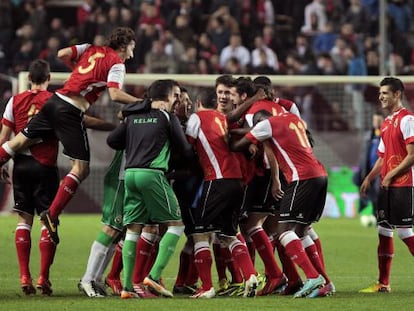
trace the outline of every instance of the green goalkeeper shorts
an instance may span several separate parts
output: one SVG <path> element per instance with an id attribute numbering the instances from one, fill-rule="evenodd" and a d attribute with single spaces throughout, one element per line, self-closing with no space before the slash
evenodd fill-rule
<path id="1" fill-rule="evenodd" d="M 124 226 L 130 224 L 163 223 L 171 221 L 177 221 L 181 220 L 180 208 L 174 192 L 171 186 L 168 182 L 163 172 L 154 169 L 130 168 L 125 171 L 125 201 L 123 222 Z"/>
<path id="2" fill-rule="evenodd" d="M 123 219 L 124 196 L 125 192 L 124 185 L 124 180 L 119 177 L 123 176 L 123 172 L 120 172 L 124 155 L 124 151 L 116 151 L 113 159 L 105 175 L 104 180 L 104 197 L 102 209 L 102 216 L 101 220 L 102 224 L 107 225 L 119 231 L 123 231 L 123 224 L 122 217 Z"/>

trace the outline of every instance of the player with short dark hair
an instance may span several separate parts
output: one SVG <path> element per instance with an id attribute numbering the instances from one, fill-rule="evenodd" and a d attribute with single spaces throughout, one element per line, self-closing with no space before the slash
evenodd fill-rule
<path id="1" fill-rule="evenodd" d="M 216 110 L 216 95 L 214 90 L 206 89 L 201 91 L 197 99 L 198 108 L 197 112 L 191 115 L 188 121 L 186 133 L 198 156 L 200 165 L 204 173 L 204 179 L 201 195 L 196 208 L 193 210 L 194 230 L 192 235 L 194 243 L 194 255 L 197 268 L 202 284 L 201 288 L 191 298 L 212 298 L 216 294 L 212 283 L 211 270 L 212 260 L 210 248 L 210 241 L 213 236 L 213 231 L 223 245 L 230 250 L 233 258 L 242 273 L 245 283 L 244 297 L 255 297 L 258 284 L 255 271 L 246 247 L 236 236 L 238 229 L 238 216 L 242 198 L 242 185 L 241 180 L 242 176 L 239 163 L 235 154 L 231 152 L 228 146 L 228 133 L 226 116 Z"/>
<path id="2" fill-rule="evenodd" d="M 377 212 L 378 234 L 379 241 L 377 254 L 379 273 L 378 282 L 369 287 L 359 291 L 363 293 L 375 293 L 380 292 L 387 293 L 391 291 L 390 282 L 390 275 L 394 248 L 393 241 L 394 229 L 397 229 L 398 236 L 406 245 L 414 257 L 414 234 L 412 229 L 414 213 L 413 191 L 414 177 L 414 114 L 407 109 L 403 107 L 402 100 L 404 92 L 404 85 L 400 79 L 393 77 L 386 77 L 380 82 L 379 99 L 381 106 L 388 114 L 381 126 L 381 137 L 378 149 L 378 158 L 374 166 L 364 179 L 360 188 L 361 195 L 366 195 L 371 183 L 379 174 L 381 178 L 381 186 L 378 198 L 378 208 Z"/>
<path id="3" fill-rule="evenodd" d="M 14 158 L 13 175 L 13 188 L 15 204 L 14 209 L 18 215 L 18 222 L 15 234 L 15 242 L 20 271 L 21 288 L 26 295 L 37 293 L 32 283 L 29 264 L 31 248 L 31 232 L 35 213 L 39 214 L 48 208 L 57 190 L 59 183 L 59 177 L 56 164 L 58 149 L 58 140 L 52 136 L 43 142 L 33 146 L 16 154 Z M 1 144 L 10 139 L 11 134 L 15 134 L 22 130 L 33 116 L 38 112 L 52 95 L 47 89 L 50 79 L 50 66 L 45 60 L 35 60 L 30 64 L 28 77 L 31 85 L 30 89 L 14 96 L 8 102 L 3 115 L 0 139 Z M 40 256 L 40 274 L 36 286 L 42 294 L 51 295 L 52 291 L 51 283 L 49 279 L 49 271 L 55 257 L 56 246 L 48 236 L 47 230 L 43 225 L 39 242 Z"/>
<path id="4" fill-rule="evenodd" d="M 329 280 L 319 256 L 315 245 L 310 237 L 306 232 L 311 223 L 318 221 L 324 208 L 327 186 L 327 174 L 323 166 L 315 157 L 306 135 L 304 122 L 297 116 L 288 112 L 273 116 L 268 110 L 261 110 L 254 114 L 254 122 L 258 122 L 249 133 L 244 136 L 241 140 L 233 141 L 231 145 L 233 150 L 242 150 L 246 148 L 252 143 L 257 144 L 261 142 L 268 146 L 267 150 L 272 151 L 267 154 L 273 172 L 276 161 L 288 182 L 281 201 L 278 229 L 280 243 L 284 246 L 287 254 L 293 261 L 301 267 L 307 278 L 302 288 L 294 294 L 294 297 L 313 297 L 331 294 L 335 291 L 333 284 Z M 276 196 L 281 194 L 280 182 L 272 182 L 272 193 Z M 324 286 L 326 282 L 324 293 L 320 293 L 320 287 Z"/>
<path id="5" fill-rule="evenodd" d="M 17 153 L 14 158 L 13 177 L 13 185 L 15 204 L 14 210 L 18 213 L 18 224 L 16 230 L 16 247 L 20 270 L 21 286 L 25 294 L 35 294 L 35 289 L 32 284 L 29 264 L 31 245 L 31 231 L 35 213 L 40 214 L 47 209 L 53 200 L 59 185 L 59 178 L 57 166 L 58 142 L 57 138 L 53 134 L 43 137 L 41 141 Z M 43 60 L 35 60 L 30 64 L 29 73 L 30 89 L 14 96 L 8 101 L 2 120 L 3 125 L 0 135 L 0 144 L 11 138 L 12 133 L 17 133 L 27 126 L 28 121 L 35 116 L 53 94 L 47 91 L 50 78 L 50 71 L 49 64 Z M 49 238 L 47 229 L 43 225 L 39 242 L 40 254 L 40 274 L 35 285 L 43 295 L 52 295 L 51 283 L 49 279 L 49 271 L 54 259 L 56 248 L 56 244 Z M 83 120 L 86 127 L 92 127 L 96 129 L 107 130 L 113 128 L 112 124 L 84 115 Z"/>
<path id="6" fill-rule="evenodd" d="M 114 101 L 122 103 L 134 103 L 139 99 L 121 90 L 126 70 L 124 62 L 133 57 L 133 50 L 135 46 L 135 33 L 131 28 L 120 27 L 113 30 L 108 40 L 108 46 L 96 46 L 88 44 L 75 45 L 58 50 L 58 57 L 63 60 L 73 68 L 71 75 L 62 88 L 58 89 L 42 108 L 40 112 L 34 116 L 26 127 L 11 140 L 3 144 L 0 148 L 0 165 L 4 164 L 18 152 L 44 136 L 55 135 L 64 146 L 64 154 L 71 159 L 72 168 L 68 174 L 63 178 L 56 195 L 48 210 L 42 212 L 41 218 L 48 230 L 51 238 L 57 244 L 59 240 L 57 231 L 58 217 L 64 208 L 73 196 L 79 185 L 89 174 L 90 153 L 87 133 L 83 121 L 83 116 L 88 109 L 99 97 L 102 92 L 107 88 L 110 98 Z"/>
<path id="7" fill-rule="evenodd" d="M 169 112 L 175 99 L 173 89 L 174 84 L 172 80 L 157 80 L 149 87 L 148 97 L 152 99 L 151 109 L 137 109 L 133 105 L 125 119 L 108 137 L 107 141 L 110 147 L 118 150 L 125 149 L 126 154 L 125 189 L 125 202 L 123 222 L 127 229 L 122 252 L 124 269 L 124 288 L 121 294 L 121 299 L 139 298 L 138 293 L 134 291 L 132 277 L 136 254 L 136 244 L 143 226 L 148 223 L 162 223 L 168 226 L 167 232 L 163 236 L 159 245 L 159 251 L 152 269 L 142 283 L 162 296 L 173 297 L 172 293 L 164 287 L 160 280 L 162 272 L 172 255 L 179 239 L 184 230 L 177 199 L 165 175 L 168 170 L 168 166 L 172 145 L 176 145 L 176 150 L 180 150 L 182 155 L 189 158 L 193 155 L 191 147 L 186 140 L 185 136 L 177 117 Z"/>

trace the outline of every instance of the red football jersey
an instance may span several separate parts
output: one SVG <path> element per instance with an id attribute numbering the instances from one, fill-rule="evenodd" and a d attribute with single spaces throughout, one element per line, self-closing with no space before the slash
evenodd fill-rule
<path id="1" fill-rule="evenodd" d="M 239 163 L 236 154 L 231 151 L 228 145 L 227 136 L 228 138 L 226 115 L 214 110 L 204 110 L 191 115 L 187 123 L 186 134 L 189 140 L 193 145 L 199 158 L 200 164 L 204 172 L 204 180 L 224 179 L 223 178 L 241 179 L 242 175 Z"/>
<path id="2" fill-rule="evenodd" d="M 383 158 L 383 165 L 381 171 L 381 178 L 384 178 L 387 173 L 400 164 L 407 155 L 406 145 L 414 143 L 414 114 L 404 108 L 387 117 L 384 121 L 381 127 L 381 139 L 378 148 L 378 153 L 379 157 Z M 391 187 L 414 187 L 414 169 L 412 166 L 406 173 L 392 180 Z"/>
<path id="3" fill-rule="evenodd" d="M 52 93 L 45 91 L 33 91 L 29 90 L 16 95 L 9 100 L 6 106 L 3 116 L 2 123 L 11 128 L 12 128 L 15 134 L 19 133 L 27 124 L 30 120 L 43 106 L 52 95 Z M 56 164 L 58 152 L 58 140 L 55 138 L 50 138 L 42 142 L 29 147 L 29 150 L 21 153 L 31 155 L 40 163 L 47 166 L 55 166 Z"/>
<path id="4" fill-rule="evenodd" d="M 303 120 L 294 114 L 288 112 L 272 117 L 257 124 L 245 137 L 255 143 L 262 142 L 268 139 L 271 143 L 272 149 L 279 164 L 280 169 L 289 183 L 293 181 L 310 179 L 323 176 L 327 176 L 326 170 L 314 155 L 305 131 L 306 128 Z"/>
<path id="5" fill-rule="evenodd" d="M 281 98 L 275 98 L 274 101 L 281 106 L 287 111 L 295 114 L 299 117 L 301 117 L 300 114 L 299 110 L 295 103 L 295 102 L 292 101 L 287 99 Z"/>
<path id="6" fill-rule="evenodd" d="M 109 87 L 121 88 L 123 84 L 126 70 L 124 63 L 118 55 L 111 47 L 103 47 L 84 44 L 80 45 L 72 46 L 72 57 L 77 63 L 70 76 L 61 89 L 56 91 L 63 95 L 67 95 L 74 94 L 83 96 L 92 105 L 98 98 L 102 91 Z"/>
<path id="7" fill-rule="evenodd" d="M 253 127 L 253 117 L 255 113 L 261 110 L 265 110 L 269 112 L 274 116 L 278 115 L 282 113 L 286 112 L 285 108 L 273 101 L 269 100 L 259 100 L 252 105 L 246 113 L 245 117 L 246 121 L 250 127 Z"/>

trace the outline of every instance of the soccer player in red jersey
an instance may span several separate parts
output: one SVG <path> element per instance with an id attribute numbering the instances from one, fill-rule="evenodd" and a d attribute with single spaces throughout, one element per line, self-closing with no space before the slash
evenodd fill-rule
<path id="1" fill-rule="evenodd" d="M 253 143 L 257 144 L 263 142 L 272 152 L 267 154 L 270 159 L 273 155 L 288 183 L 281 201 L 278 229 L 280 242 L 284 247 L 288 256 L 301 267 L 307 278 L 302 288 L 295 293 L 294 297 L 314 297 L 321 296 L 320 289 L 326 282 L 328 287 L 324 290 L 332 289 L 328 294 L 334 293 L 334 288 L 327 275 L 318 253 L 315 245 L 310 237 L 306 232 L 310 224 L 319 220 L 323 210 L 325 202 L 327 185 L 327 174 L 323 166 L 314 155 L 306 135 L 304 122 L 297 116 L 288 112 L 275 116 L 265 109 L 254 114 L 254 128 L 240 140 L 231 142 L 232 150 L 243 150 Z M 272 191 L 276 196 L 280 194 L 280 183 L 272 183 Z"/>
<path id="2" fill-rule="evenodd" d="M 372 169 L 362 182 L 360 189 L 361 195 L 366 195 L 369 186 L 379 174 L 381 178 L 381 187 L 378 199 L 377 221 L 379 242 L 377 255 L 378 259 L 379 277 L 377 283 L 359 291 L 363 293 L 390 292 L 390 275 L 392 260 L 394 253 L 393 239 L 394 229 L 397 229 L 398 236 L 406 245 L 410 252 L 414 256 L 413 210 L 414 164 L 414 114 L 402 106 L 402 101 L 404 86 L 400 79 L 393 77 L 386 77 L 380 82 L 379 99 L 382 107 L 388 114 L 381 126 L 381 137 L 378 149 L 378 159 Z"/>
<path id="3" fill-rule="evenodd" d="M 264 264 L 265 268 L 266 282 L 263 288 L 258 291 L 258 295 L 267 295 L 279 290 L 286 286 L 287 279 L 277 265 L 272 246 L 269 238 L 262 226 L 268 215 L 274 212 L 274 199 L 269 191 L 271 182 L 270 173 L 267 179 L 263 173 L 263 157 L 261 153 L 257 152 L 258 158 L 253 159 L 241 152 L 236 152 L 242 168 L 245 186 L 242 210 L 243 216 L 240 222 L 240 227 L 246 240 L 252 260 L 256 248 Z M 237 79 L 235 85 L 232 89 L 232 97 L 234 105 L 239 106 L 249 100 L 253 100 L 253 107 L 267 98 L 265 92 L 261 87 L 256 91 L 251 79 L 242 77 Z M 244 117 L 236 126 L 245 123 Z"/>
<path id="4" fill-rule="evenodd" d="M 15 205 L 14 209 L 18 215 L 18 222 L 15 234 L 16 251 L 20 270 L 21 286 L 24 293 L 30 295 L 36 292 L 32 282 L 29 266 L 31 247 L 31 232 L 35 212 L 39 214 L 47 209 L 52 201 L 59 187 L 59 177 L 56 164 L 58 151 L 58 139 L 53 135 L 43 137 L 42 141 L 18 152 L 14 157 L 13 178 L 13 185 Z M 32 117 L 34 117 L 53 94 L 47 91 L 50 78 L 50 71 L 49 64 L 43 60 L 34 60 L 29 67 L 29 80 L 31 84 L 31 89 L 14 96 L 9 100 L 6 106 L 2 121 L 2 128 L 0 134 L 0 145 L 10 138 L 12 133 L 16 134 L 24 128 Z M 47 229 L 43 225 L 39 242 L 40 256 L 40 274 L 36 284 L 37 289 L 44 295 L 52 295 L 51 283 L 49 279 L 49 271 L 54 259 L 57 245 L 49 238 Z M 111 129 L 115 126 L 100 120 L 84 115 L 85 125 L 99 129 Z"/>
<path id="5" fill-rule="evenodd" d="M 57 244 L 59 240 L 57 229 L 59 215 L 75 193 L 79 185 L 89 174 L 90 153 L 87 133 L 83 124 L 83 115 L 98 98 L 103 90 L 107 89 L 111 100 L 122 103 L 134 103 L 139 99 L 121 90 L 125 74 L 125 61 L 133 56 L 133 50 L 135 46 L 135 33 L 129 28 L 119 27 L 114 30 L 109 37 L 107 46 L 96 46 L 85 44 L 64 48 L 58 51 L 58 57 L 74 68 L 72 73 L 62 88 L 58 89 L 43 107 L 39 113 L 34 116 L 26 127 L 11 140 L 3 144 L 0 148 L 0 164 L 4 164 L 17 152 L 31 144 L 37 139 L 47 135 L 54 134 L 64 146 L 64 154 L 71 159 L 72 168 L 62 181 L 55 197 L 49 208 L 40 215 L 53 241 Z"/>
<path id="6" fill-rule="evenodd" d="M 236 294 L 235 292 L 243 288 L 243 277 L 240 272 L 240 270 L 236 266 L 229 249 L 220 243 L 219 239 L 216 236 L 213 242 L 213 251 L 215 259 L 215 264 L 219 281 L 219 289 L 216 294 L 219 296 L 225 295 Z M 227 123 L 237 121 L 238 118 L 234 118 L 230 117 L 233 121 L 229 121 L 229 115 L 234 114 L 234 105 L 231 96 L 231 90 L 236 80 L 230 75 L 220 75 L 215 82 L 215 88 L 217 101 L 216 110 L 220 112 L 226 116 Z M 226 272 L 226 267 L 230 271 L 231 277 L 231 282 L 227 279 Z"/>
<path id="7" fill-rule="evenodd" d="M 193 234 L 195 262 L 203 285 L 191 298 L 211 298 L 215 296 L 215 292 L 212 282 L 211 272 L 212 260 L 209 242 L 215 232 L 221 243 L 229 249 L 236 264 L 242 272 L 245 283 L 244 296 L 251 297 L 256 295 L 257 282 L 256 273 L 246 247 L 237 237 L 238 213 L 241 205 L 242 195 L 241 170 L 235 154 L 230 151 L 228 144 L 228 134 L 226 116 L 215 109 L 216 105 L 215 100 L 216 96 L 213 90 L 207 89 L 200 92 L 197 102 L 199 106 L 197 113 L 191 115 L 188 121 L 186 132 L 187 137 L 194 147 L 204 174 L 204 180 L 201 196 L 196 207 L 193 212 L 194 222 L 194 230 Z"/>
<path id="8" fill-rule="evenodd" d="M 31 232 L 35 212 L 39 213 L 47 209 L 57 191 L 59 179 L 56 163 L 58 147 L 58 142 L 56 138 L 52 137 L 19 153 L 14 157 L 13 178 L 13 188 L 15 204 L 14 209 L 18 215 L 18 222 L 15 234 L 15 240 L 17 255 L 20 271 L 21 288 L 26 295 L 37 293 L 32 283 L 29 264 L 31 248 Z M 52 95 L 47 89 L 50 79 L 50 71 L 49 64 L 42 60 L 36 60 L 29 66 L 29 80 L 31 84 L 31 89 L 14 96 L 8 101 L 2 120 L 2 129 L 0 135 L 0 144 L 10 139 L 12 133 L 17 133 L 25 127 L 30 119 L 35 115 Z M 39 242 L 40 256 L 40 274 L 36 286 L 43 294 L 48 295 L 52 293 L 51 284 L 49 280 L 49 271 L 55 255 L 56 245 L 49 239 L 47 230 L 43 225 Z"/>

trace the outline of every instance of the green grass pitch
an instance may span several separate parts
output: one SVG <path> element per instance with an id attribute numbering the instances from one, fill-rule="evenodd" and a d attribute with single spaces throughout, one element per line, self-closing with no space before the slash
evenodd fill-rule
<path id="1" fill-rule="evenodd" d="M 23 295 L 19 286 L 19 275 L 14 243 L 14 232 L 16 225 L 15 215 L 0 217 L 0 310 L 157 310 L 281 310 L 414 310 L 414 260 L 403 243 L 396 237 L 395 242 L 395 255 L 393 263 L 391 282 L 392 292 L 388 294 L 359 294 L 358 290 L 369 285 L 375 281 L 377 276 L 377 266 L 376 257 L 377 237 L 375 229 L 362 227 L 357 219 L 322 219 L 315 227 L 322 241 L 328 274 L 336 285 L 337 293 L 331 297 L 312 299 L 295 299 L 275 295 L 250 299 L 242 298 L 216 298 L 208 300 L 194 300 L 184 297 L 165 298 L 148 300 L 140 299 L 122 300 L 118 297 L 111 296 L 100 299 L 91 299 L 78 292 L 77 283 L 84 271 L 92 242 L 101 228 L 99 215 L 74 215 L 64 214 L 61 218 L 60 235 L 61 239 L 51 274 L 54 293 L 52 297 L 43 297 L 39 295 L 28 297 Z M 40 225 L 36 220 L 32 233 L 32 253 L 31 268 L 33 279 L 37 278 L 39 263 L 38 241 Z M 185 239 L 181 238 L 179 247 L 163 276 L 167 285 L 171 290 L 177 271 L 179 250 Z M 261 273 L 263 268 L 259 257 L 257 255 L 257 268 Z"/>

